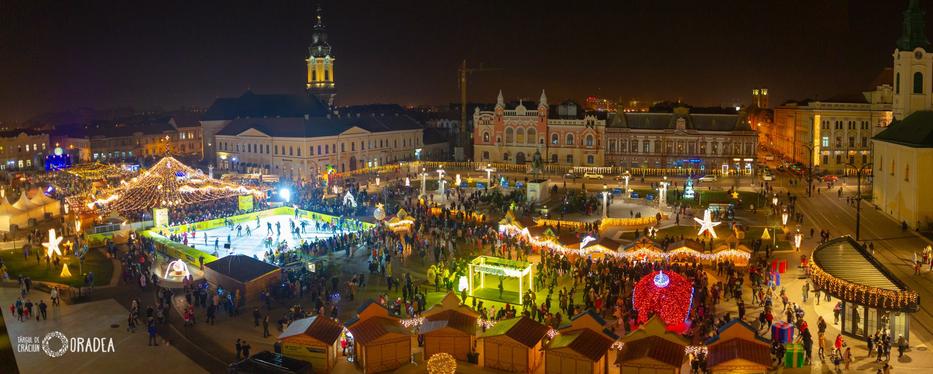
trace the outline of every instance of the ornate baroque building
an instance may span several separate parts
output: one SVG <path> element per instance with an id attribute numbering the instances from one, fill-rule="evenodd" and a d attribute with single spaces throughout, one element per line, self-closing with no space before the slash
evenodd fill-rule
<path id="1" fill-rule="evenodd" d="M 706 170 L 720 170 L 724 173 L 734 173 L 738 171 L 747 174 L 752 174 L 757 150 L 757 135 L 744 120 L 735 114 L 691 114 L 687 108 L 677 108 L 671 113 L 633 113 L 619 112 L 611 119 L 606 131 L 607 137 L 606 161 L 608 165 L 630 168 L 688 168 Z"/>
<path id="2" fill-rule="evenodd" d="M 334 73 L 334 65 L 335 59 L 331 52 L 331 47 L 327 40 L 327 33 L 322 18 L 322 11 L 320 7 L 317 8 L 316 20 L 312 35 L 312 42 L 309 48 L 309 56 L 306 60 L 307 64 L 307 79 L 306 88 L 309 94 L 315 95 L 331 108 L 333 108 L 336 93 Z"/>
<path id="3" fill-rule="evenodd" d="M 546 95 L 543 90 L 538 104 L 520 102 L 512 108 L 508 108 L 500 90 L 494 110 L 489 111 L 476 108 L 473 118 L 474 124 L 474 153 L 476 162 L 485 162 L 530 163 L 536 153 L 540 153 L 542 160 L 552 165 L 569 166 L 603 166 L 606 122 L 605 118 L 600 118 L 593 114 L 584 113 L 576 103 L 567 101 L 555 107 L 549 107 Z"/>

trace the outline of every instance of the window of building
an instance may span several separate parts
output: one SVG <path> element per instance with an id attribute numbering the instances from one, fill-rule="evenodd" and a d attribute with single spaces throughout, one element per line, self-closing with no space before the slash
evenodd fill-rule
<path id="1" fill-rule="evenodd" d="M 289 146 L 289 156 L 293 156 L 293 147 L 291 146 Z"/>
<path id="2" fill-rule="evenodd" d="M 651 141 L 649 140 L 644 140 L 643 143 L 643 152 L 646 153 L 650 153 L 651 151 L 650 149 L 651 145 Z"/>
<path id="3" fill-rule="evenodd" d="M 587 163 L 590 164 L 594 164 L 595 160 L 595 157 L 592 155 L 587 155 Z"/>
<path id="4" fill-rule="evenodd" d="M 827 148 L 829 147 L 829 137 L 827 136 L 823 136 L 822 138 L 821 145 L 822 147 Z"/>
<path id="5" fill-rule="evenodd" d="M 861 137 L 861 147 L 867 147 L 867 137 L 863 137 L 865 136 Z"/>
<path id="6" fill-rule="evenodd" d="M 351 152 L 355 151 L 355 142 L 354 142 L 349 143 L 351 144 Z M 341 147 L 342 149 L 343 151 L 343 146 Z"/>
<path id="7" fill-rule="evenodd" d="M 855 146 L 855 138 L 850 136 L 848 139 L 849 146 L 850 148 L 854 148 Z"/>
<path id="8" fill-rule="evenodd" d="M 587 135 L 585 139 L 585 145 L 588 147 L 593 147 L 594 143 L 594 137 L 591 135 Z"/>
<path id="9" fill-rule="evenodd" d="M 568 154 L 567 156 L 566 154 L 566 163 L 571 164 L 573 163 L 573 156 L 572 154 Z"/>
<path id="10" fill-rule="evenodd" d="M 531 128 L 527 130 L 527 143 L 530 144 L 534 144 L 538 141 L 536 141 L 537 136 L 535 128 Z"/>
<path id="11" fill-rule="evenodd" d="M 891 160 L 890 175 L 890 176 L 894 176 L 895 168 L 895 161 L 893 160 Z"/>
<path id="12" fill-rule="evenodd" d="M 558 155 L 556 154 L 552 154 L 551 157 L 551 163 L 558 163 Z"/>
<path id="13" fill-rule="evenodd" d="M 309 156 L 313 156 L 314 154 L 314 146 L 310 146 L 309 149 Z"/>
<path id="14" fill-rule="evenodd" d="M 324 73 L 324 80 L 329 82 L 330 78 L 329 70 L 325 70 Z"/>
<path id="15" fill-rule="evenodd" d="M 482 154 L 484 160 L 489 160 L 489 153 L 488 151 L 484 151 Z"/>
<path id="16" fill-rule="evenodd" d="M 855 157 L 851 155 L 850 155 L 848 159 L 848 163 L 852 165 L 856 164 L 855 163 Z"/>
<path id="17" fill-rule="evenodd" d="M 867 154 L 862 154 L 861 157 L 861 164 L 863 165 L 867 163 Z"/>
<path id="18" fill-rule="evenodd" d="M 568 133 L 566 136 L 566 145 L 574 145 L 574 136 L 572 133 Z"/>
<path id="19" fill-rule="evenodd" d="M 822 158 L 822 164 L 824 164 L 824 165 L 829 163 L 829 160 L 828 155 L 823 155 Z"/>
<path id="20" fill-rule="evenodd" d="M 509 152 L 505 152 L 502 157 L 503 157 L 503 161 L 508 161 L 510 160 L 510 156 Z"/>
<path id="21" fill-rule="evenodd" d="M 900 74 L 898 73 L 896 73 L 895 82 L 895 93 L 898 94 L 900 93 Z"/>
<path id="22" fill-rule="evenodd" d="M 488 143 L 490 139 L 490 136 L 488 132 L 484 132 L 483 135 L 483 142 Z"/>
<path id="23" fill-rule="evenodd" d="M 317 148 L 317 154 L 320 155 L 321 153 L 321 145 L 318 145 Z"/>
<path id="24" fill-rule="evenodd" d="M 554 145 L 558 145 L 559 143 L 559 137 L 557 133 L 551 135 L 551 144 Z"/>
<path id="25" fill-rule="evenodd" d="M 842 138 L 837 136 L 835 139 L 835 147 L 837 148 L 841 148 L 842 146 L 841 139 Z"/>
<path id="26" fill-rule="evenodd" d="M 836 165 L 837 164 L 842 164 L 842 156 L 841 154 L 837 154 L 835 158 Z"/>
<path id="27" fill-rule="evenodd" d="M 913 93 L 916 94 L 922 94 L 923 92 L 923 74 L 920 72 L 915 72 L 913 76 Z"/>
<path id="28" fill-rule="evenodd" d="M 639 150 L 638 144 L 639 146 L 639 141 L 637 140 L 632 140 L 631 145 L 631 151 L 634 153 L 638 153 L 638 148 Z"/>
<path id="29" fill-rule="evenodd" d="M 909 164 L 906 164 L 905 167 L 905 182 L 909 182 L 910 180 L 910 171 Z"/>
<path id="30" fill-rule="evenodd" d="M 510 127 L 505 129 L 505 142 L 508 144 L 512 144 L 514 141 L 514 130 Z"/>
<path id="31" fill-rule="evenodd" d="M 265 154 L 269 154 L 269 146 L 267 143 L 265 146 Z"/>
<path id="32" fill-rule="evenodd" d="M 518 128 L 516 131 L 516 143 L 520 144 L 524 144 L 525 142 L 525 132 L 523 128 Z"/>
<path id="33" fill-rule="evenodd" d="M 713 155 L 717 155 L 719 150 L 718 149 L 719 144 L 716 142 L 712 142 L 711 145 L 711 154 Z"/>
<path id="34" fill-rule="evenodd" d="M 828 130 L 829 128 L 829 121 L 823 121 L 822 124 L 821 128 L 825 130 Z"/>
<path id="35" fill-rule="evenodd" d="M 301 157 L 301 149 L 299 146 L 297 149 L 297 156 L 300 157 Z"/>

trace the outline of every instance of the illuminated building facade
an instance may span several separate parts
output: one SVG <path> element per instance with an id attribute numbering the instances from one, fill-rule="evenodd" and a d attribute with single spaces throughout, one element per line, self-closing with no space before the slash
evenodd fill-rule
<path id="1" fill-rule="evenodd" d="M 334 73 L 334 65 L 335 59 L 331 52 L 331 47 L 327 40 L 327 33 L 322 18 L 322 10 L 318 6 L 315 24 L 312 35 L 312 43 L 309 47 L 309 54 L 306 60 L 307 66 L 307 79 L 306 88 L 309 94 L 316 96 L 329 107 L 333 107 L 336 93 Z"/>
<path id="2" fill-rule="evenodd" d="M 678 107 L 671 113 L 616 113 L 610 120 L 606 130 L 607 137 L 606 160 L 608 165 L 630 168 L 682 168 L 747 174 L 752 174 L 758 146 L 757 135 L 740 116 L 733 114 L 704 114 L 690 113 L 687 108 Z"/>
<path id="3" fill-rule="evenodd" d="M 768 98 L 768 88 L 754 88 L 752 91 L 752 97 L 754 105 L 760 108 L 768 108 L 769 103 Z"/>
<path id="4" fill-rule="evenodd" d="M 531 163 L 535 154 L 540 153 L 542 161 L 547 164 L 563 166 L 603 166 L 606 120 L 597 113 L 584 113 L 576 103 L 568 101 L 554 107 L 548 106 L 546 94 L 543 90 L 538 104 L 521 102 L 509 109 L 500 91 L 493 111 L 476 109 L 473 116 L 474 128 L 474 150 L 475 160 L 479 162 L 498 162 L 522 164 Z"/>
<path id="5" fill-rule="evenodd" d="M 17 129 L 0 132 L 0 171 L 31 170 L 42 169 L 45 157 L 50 153 L 49 144 L 49 133 L 25 129 Z"/>

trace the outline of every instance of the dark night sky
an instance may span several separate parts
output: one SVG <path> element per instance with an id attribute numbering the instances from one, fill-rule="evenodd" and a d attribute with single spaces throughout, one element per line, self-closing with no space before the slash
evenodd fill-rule
<path id="1" fill-rule="evenodd" d="M 552 101 L 598 94 L 614 98 L 679 99 L 697 105 L 725 105 L 747 100 L 754 85 L 770 87 L 773 105 L 787 98 L 822 97 L 862 90 L 884 66 L 889 66 L 906 1 L 786 0 L 637 0 L 589 1 L 437 0 L 433 1 L 325 0 L 324 15 L 335 57 L 339 104 L 390 102 L 405 104 L 447 103 L 457 99 L 456 70 L 461 59 L 505 69 L 472 76 L 470 100 L 492 102 L 500 87 L 508 100 L 523 97 L 536 100 L 543 87 Z M 0 0 L 0 120 L 22 120 L 42 112 L 64 110 L 82 106 L 101 108 L 132 106 L 138 109 L 192 105 L 207 106 L 217 97 L 240 95 L 248 87 L 259 93 L 302 92 L 304 81 L 304 66 L 316 2 L 308 0 L 68 1 Z"/>

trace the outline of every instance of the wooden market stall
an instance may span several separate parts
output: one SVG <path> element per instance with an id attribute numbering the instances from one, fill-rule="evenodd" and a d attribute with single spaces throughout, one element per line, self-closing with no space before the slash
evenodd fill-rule
<path id="1" fill-rule="evenodd" d="M 454 292 L 450 292 L 442 299 L 441 303 L 436 305 L 422 314 L 425 319 L 419 330 L 424 339 L 424 351 L 423 358 L 426 362 L 433 354 L 444 352 L 450 354 L 459 361 L 467 361 L 469 353 L 474 352 L 476 336 L 477 321 L 479 314 L 467 306 L 462 304 Z"/>
<path id="2" fill-rule="evenodd" d="M 391 316 L 388 310 L 383 306 L 377 303 L 370 301 L 361 306 L 355 319 L 347 322 L 346 326 L 352 338 L 356 360 L 355 365 L 365 374 L 393 371 L 411 362 L 412 348 L 412 336 L 411 331 L 403 327 L 398 318 Z"/>
<path id="3" fill-rule="evenodd" d="M 598 259 L 604 258 L 606 256 L 616 254 L 622 246 L 620 242 L 607 237 L 603 237 L 596 240 L 587 240 L 592 237 L 585 237 L 581 247 L 583 252 Z"/>
<path id="4" fill-rule="evenodd" d="M 601 333 L 587 328 L 558 333 L 545 347 L 545 374 L 573 374 L 588 373 L 599 374 L 608 373 L 609 367 L 608 351 L 614 342 Z"/>
<path id="5" fill-rule="evenodd" d="M 542 341 L 548 331 L 547 327 L 527 317 L 522 316 L 498 322 L 479 337 L 478 351 L 481 358 L 480 363 L 483 367 L 518 373 L 533 373 L 542 361 Z"/>
<path id="6" fill-rule="evenodd" d="M 620 366 L 622 374 L 659 374 L 666 373 L 670 374 L 689 373 L 689 365 L 685 351 L 690 342 L 687 338 L 668 330 L 666 323 L 657 315 L 621 339 L 623 344 L 615 363 Z"/>
<path id="7" fill-rule="evenodd" d="M 663 256 L 663 250 L 660 244 L 648 238 L 643 236 L 631 244 L 623 247 L 622 250 L 626 256 L 641 260 L 642 259 L 650 259 L 652 260 L 657 259 Z"/>
<path id="8" fill-rule="evenodd" d="M 310 362 L 315 373 L 326 373 L 333 369 L 337 359 L 338 341 L 344 327 L 334 320 L 323 316 L 314 316 L 293 321 L 278 338 L 282 343 L 282 354 L 287 357 Z"/>
<path id="9" fill-rule="evenodd" d="M 734 249 L 729 246 L 719 246 L 714 251 L 716 261 L 731 261 L 736 267 L 747 267 L 749 264 L 751 256 L 751 251 L 746 245 L 738 244 Z"/>
<path id="10" fill-rule="evenodd" d="M 281 281 L 281 268 L 245 255 L 230 255 L 205 264 L 204 276 L 207 281 L 216 286 L 220 286 L 228 292 L 239 293 L 241 306 L 255 302 L 259 302 L 259 293 L 271 286 L 277 286 Z"/>
<path id="11" fill-rule="evenodd" d="M 670 245 L 667 251 L 668 257 L 671 262 L 683 262 L 696 263 L 703 260 L 703 254 L 705 249 L 700 242 L 690 239 L 687 239 L 675 242 Z"/>
<path id="12" fill-rule="evenodd" d="M 394 232 L 399 233 L 406 233 L 410 232 L 414 224 L 415 220 L 404 208 L 400 208 L 396 215 L 386 221 L 386 225 Z"/>
<path id="13" fill-rule="evenodd" d="M 757 334 L 756 329 L 739 319 L 735 319 L 720 327 L 716 336 L 706 341 L 707 351 L 706 363 L 709 370 L 713 373 L 762 374 L 767 373 L 772 361 L 769 341 Z"/>

